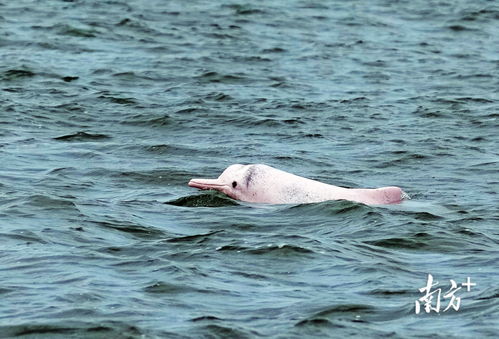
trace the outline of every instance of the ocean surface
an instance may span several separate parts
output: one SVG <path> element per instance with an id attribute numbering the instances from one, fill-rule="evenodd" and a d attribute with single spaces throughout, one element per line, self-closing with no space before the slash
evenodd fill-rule
<path id="1" fill-rule="evenodd" d="M 499 336 L 499 7 L 498 1 L 438 0 L 321 1 L 317 0 L 222 1 L 182 0 L 5 0 L 0 2 L 0 337 L 49 338 L 304 338 L 308 337 L 473 338 Z M 400 186 L 413 198 L 397 205 L 371 206 L 344 201 L 296 205 L 268 205 L 237 202 L 220 193 L 189 188 L 186 183 L 193 177 L 215 178 L 233 163 L 262 163 L 302 176 L 345 187 Z M 424 292 L 430 273 L 435 284 Z"/>

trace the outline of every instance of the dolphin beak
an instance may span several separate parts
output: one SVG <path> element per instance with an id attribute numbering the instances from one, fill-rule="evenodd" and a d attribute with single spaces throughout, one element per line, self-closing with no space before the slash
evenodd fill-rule
<path id="1" fill-rule="evenodd" d="M 212 189 L 222 191 L 223 187 L 224 188 L 228 186 L 217 179 L 210 179 L 194 178 L 196 179 L 191 179 L 188 184 L 191 187 L 199 188 L 200 189 L 207 190 Z"/>

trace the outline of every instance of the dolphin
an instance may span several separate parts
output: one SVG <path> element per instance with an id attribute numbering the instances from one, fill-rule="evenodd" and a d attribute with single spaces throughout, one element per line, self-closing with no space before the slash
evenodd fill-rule
<path id="1" fill-rule="evenodd" d="M 347 200 L 370 205 L 396 204 L 409 197 L 400 188 L 392 186 L 373 189 L 345 188 L 336 186 L 305 178 L 262 164 L 252 164 L 248 165 L 234 164 L 224 170 L 222 174 L 216 179 L 208 179 L 196 178 L 189 180 L 188 186 L 205 190 L 217 190 L 236 200 L 254 203 L 279 204 L 292 204 L 313 203 L 331 200 Z"/>

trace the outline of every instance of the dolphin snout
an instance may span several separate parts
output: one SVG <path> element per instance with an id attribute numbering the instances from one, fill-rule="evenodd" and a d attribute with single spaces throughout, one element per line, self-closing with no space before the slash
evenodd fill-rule
<path id="1" fill-rule="evenodd" d="M 222 188 L 226 186 L 226 185 L 221 182 L 217 179 L 212 179 L 194 178 L 189 181 L 188 185 L 191 187 L 195 187 L 195 188 L 207 190 L 208 189 L 222 190 Z"/>

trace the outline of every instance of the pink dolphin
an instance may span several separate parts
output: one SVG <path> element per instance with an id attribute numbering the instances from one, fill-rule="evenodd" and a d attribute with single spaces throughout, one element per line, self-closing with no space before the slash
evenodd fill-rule
<path id="1" fill-rule="evenodd" d="M 263 164 L 257 164 L 247 165 L 235 164 L 230 166 L 216 179 L 191 179 L 188 185 L 196 188 L 217 190 L 237 200 L 256 203 L 283 204 L 312 203 L 330 200 L 336 200 L 343 199 L 373 205 L 400 203 L 407 196 L 399 187 L 385 187 L 374 189 L 350 189 L 327 184 L 295 175 Z"/>

